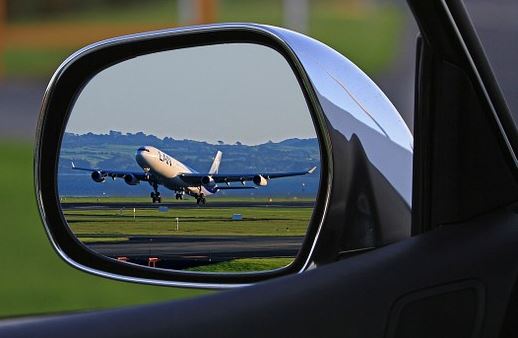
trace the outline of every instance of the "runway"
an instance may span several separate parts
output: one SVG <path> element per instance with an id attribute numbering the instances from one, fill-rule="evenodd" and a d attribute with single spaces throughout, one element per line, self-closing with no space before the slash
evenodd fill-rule
<path id="1" fill-rule="evenodd" d="M 97 202 L 81 202 L 61 203 L 62 210 L 109 210 L 114 209 L 118 210 L 126 208 L 127 209 L 156 209 L 160 207 L 166 207 L 171 209 L 180 208 L 241 208 L 245 207 L 272 208 L 308 208 L 314 206 L 314 201 L 299 201 L 295 200 L 289 201 L 267 202 L 263 201 L 214 201 L 208 200 L 206 205 L 197 205 L 194 199 L 187 201 L 183 201 L 155 204 L 148 202 L 105 202 L 101 201 Z"/>
<path id="2" fill-rule="evenodd" d="M 178 234 L 126 235 L 123 228 L 119 234 L 128 240 L 122 240 L 107 241 L 107 237 L 100 237 L 99 242 L 91 242 L 85 243 L 89 248 L 103 255 L 113 258 L 126 257 L 129 262 L 148 266 L 148 258 L 153 257 L 159 258 L 156 266 L 162 268 L 181 269 L 242 258 L 281 257 L 295 257 L 303 242 L 304 236 L 298 234 L 289 236 L 277 235 L 246 235 L 194 234 Z M 310 208 L 314 207 L 314 201 L 302 200 L 287 200 L 274 202 L 247 200 L 240 201 L 210 200 L 204 205 L 197 205 L 193 198 L 186 201 L 172 201 L 168 203 L 154 204 L 150 202 L 127 202 L 111 201 L 65 202 L 61 204 L 64 211 L 78 211 L 83 212 L 109 210 L 130 210 L 134 208 L 142 210 L 155 210 L 161 207 L 166 207 L 173 211 L 177 209 L 211 209 L 215 210 L 223 208 L 235 209 L 246 208 L 278 208 L 279 210 L 289 208 Z M 90 234 L 85 235 L 90 241 L 95 240 Z M 235 223 L 237 227 L 242 223 Z"/>
<path id="3" fill-rule="evenodd" d="M 91 243 L 87 244 L 89 248 L 103 255 L 114 258 L 121 257 L 127 257 L 130 262 L 146 265 L 149 257 L 156 257 L 160 259 L 156 267 L 180 269 L 241 258 L 274 257 L 295 257 L 303 242 L 304 236 L 133 236 L 128 241 Z"/>

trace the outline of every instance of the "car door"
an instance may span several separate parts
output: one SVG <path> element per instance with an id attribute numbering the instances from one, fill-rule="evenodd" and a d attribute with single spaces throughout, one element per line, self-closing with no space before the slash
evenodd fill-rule
<path id="1" fill-rule="evenodd" d="M 348 337 L 513 337 L 517 334 L 514 322 L 517 310 L 518 234 L 516 207 L 518 192 L 516 149 L 518 134 L 461 1 L 457 0 L 420 1 L 408 0 L 421 32 L 417 42 L 415 126 L 412 220 L 412 237 L 374 250 L 337 261 L 300 274 L 282 277 L 247 287 L 190 300 L 114 310 L 35 319 L 0 326 L 0 335 L 7 337 L 30 337 L 34 336 L 75 337 L 203 337 L 208 335 L 226 337 Z"/>

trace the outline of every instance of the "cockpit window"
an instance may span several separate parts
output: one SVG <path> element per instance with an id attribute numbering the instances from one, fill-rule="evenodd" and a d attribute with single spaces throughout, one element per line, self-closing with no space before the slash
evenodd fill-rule
<path id="1" fill-rule="evenodd" d="M 150 150 L 144 147 L 140 147 L 137 151 L 143 151 L 150 152 Z"/>

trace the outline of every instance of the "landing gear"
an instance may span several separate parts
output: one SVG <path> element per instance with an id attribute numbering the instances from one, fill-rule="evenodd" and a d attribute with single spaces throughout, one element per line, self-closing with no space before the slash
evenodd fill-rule
<path id="1" fill-rule="evenodd" d="M 206 204 L 206 200 L 203 194 L 201 194 L 196 197 L 197 205 L 203 204 L 204 205 Z"/>
<path id="2" fill-rule="evenodd" d="M 177 192 L 175 198 L 176 196 L 176 200 L 183 200 L 183 192 Z"/>
<path id="3" fill-rule="evenodd" d="M 161 197 L 159 192 L 158 191 L 156 192 L 151 192 L 150 196 L 152 199 L 152 203 L 161 203 L 162 201 Z"/>
<path id="4" fill-rule="evenodd" d="M 160 192 L 158 192 L 158 184 L 156 183 L 152 183 L 152 185 L 154 190 L 155 191 L 151 192 L 150 196 L 152 200 L 152 203 L 161 203 L 162 201 L 160 194 Z"/>

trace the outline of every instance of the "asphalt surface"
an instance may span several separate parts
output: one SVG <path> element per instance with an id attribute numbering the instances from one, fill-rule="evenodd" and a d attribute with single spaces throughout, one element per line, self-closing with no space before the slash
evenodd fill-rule
<path id="1" fill-rule="evenodd" d="M 395 2 L 401 9 L 404 15 L 404 26 L 399 37 L 391 65 L 386 69 L 377 74 L 370 74 L 375 82 L 390 100 L 396 108 L 411 131 L 413 131 L 414 115 L 414 93 L 415 71 L 415 55 L 416 41 L 418 34 L 418 27 L 405 1 L 400 0 Z"/>
<path id="2" fill-rule="evenodd" d="M 465 0 L 465 4 L 474 24 L 491 66 L 513 116 L 516 125 L 518 120 L 518 46 L 517 42 L 518 34 L 518 1 L 514 0 Z"/>
<path id="3" fill-rule="evenodd" d="M 157 257 L 161 260 L 157 263 L 157 267 L 180 269 L 241 258 L 274 257 L 295 257 L 303 241 L 304 236 L 133 236 L 128 241 L 108 243 L 104 242 L 86 244 L 89 248 L 103 255 L 114 258 L 121 257 L 128 257 L 130 262 L 147 265 L 147 258 L 152 257 Z"/>
<path id="4" fill-rule="evenodd" d="M 216 201 L 211 203 L 209 199 L 205 205 L 197 205 L 194 200 L 185 201 L 185 202 L 178 202 L 154 204 L 150 202 L 95 202 L 84 202 L 70 203 L 66 202 L 61 204 L 63 210 L 103 210 L 138 209 L 156 209 L 160 207 L 166 207 L 171 209 L 180 208 L 232 208 L 255 207 L 266 208 L 264 207 L 277 208 L 306 208 L 315 206 L 313 201 L 283 201 L 275 202 L 253 201 L 231 201 L 233 202 Z"/>
<path id="5" fill-rule="evenodd" d="M 0 81 L 0 138 L 6 138 L 19 139 L 29 141 L 33 141 L 35 134 L 37 118 L 45 89 L 47 83 L 40 81 L 18 80 L 10 80 L 8 81 Z"/>
<path id="6" fill-rule="evenodd" d="M 518 0 L 463 0 L 479 36 L 494 73 L 498 81 L 516 124 L 518 120 L 518 68 L 516 64 L 518 60 L 518 44 L 516 43 L 518 35 Z M 374 75 L 374 80 L 387 96 L 398 110 L 410 129 L 413 130 L 415 66 L 415 57 L 416 39 L 418 35 L 418 27 L 405 1 L 399 0 L 393 2 L 400 6 L 406 18 L 404 28 L 401 33 L 400 39 L 391 66 L 383 72 Z"/>

